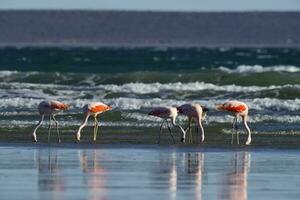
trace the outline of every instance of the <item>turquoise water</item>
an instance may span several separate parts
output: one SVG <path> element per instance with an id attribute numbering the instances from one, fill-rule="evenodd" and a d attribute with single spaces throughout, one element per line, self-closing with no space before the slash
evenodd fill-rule
<path id="1" fill-rule="evenodd" d="M 115 199 L 125 198 L 130 199 L 228 199 L 235 200 L 256 199 L 271 200 L 282 199 L 298 199 L 300 194 L 298 187 L 300 183 L 299 170 L 299 150 L 283 150 L 261 149 L 252 150 L 238 149 L 230 151 L 222 149 L 180 148 L 163 148 L 155 145 L 145 146 L 103 146 L 99 149 L 85 149 L 75 145 L 72 149 L 66 148 L 23 146 L 2 146 L 0 148 L 0 185 L 1 199 Z"/>
<path id="2" fill-rule="evenodd" d="M 94 48 L 1 48 L 0 53 L 0 126 L 8 128 L 21 128 L 33 126 L 39 118 L 37 112 L 37 105 L 44 99 L 55 99 L 71 104 L 71 109 L 63 115 L 58 116 L 61 125 L 65 127 L 77 127 L 82 119 L 81 109 L 83 105 L 92 101 L 101 101 L 110 105 L 114 108 L 111 112 L 104 114 L 100 122 L 103 127 L 111 126 L 120 128 L 141 127 L 157 127 L 161 120 L 147 115 L 151 108 L 158 106 L 180 105 L 189 102 L 199 103 L 211 109 L 206 126 L 213 127 L 218 124 L 229 123 L 234 119 L 227 114 L 214 111 L 214 105 L 231 99 L 236 99 L 246 102 L 250 108 L 250 128 L 255 132 L 294 133 L 300 130 L 300 49 L 278 48 L 227 49 L 223 48 L 209 49 L 201 48 L 184 49 L 162 48 Z M 184 117 L 179 116 L 178 122 L 183 124 Z"/>

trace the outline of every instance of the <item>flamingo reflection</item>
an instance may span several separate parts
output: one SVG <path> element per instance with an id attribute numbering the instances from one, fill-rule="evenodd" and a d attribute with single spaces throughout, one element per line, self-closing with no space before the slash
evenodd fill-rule
<path id="1" fill-rule="evenodd" d="M 172 154 L 171 169 L 169 175 L 169 190 L 170 198 L 171 200 L 176 199 L 177 191 L 177 175 L 178 177 L 177 173 L 176 158 L 176 153 L 174 153 Z"/>
<path id="2" fill-rule="evenodd" d="M 188 153 L 187 160 L 188 174 L 193 175 L 194 179 L 194 189 L 195 199 L 197 199 L 201 200 L 202 198 L 202 188 L 204 169 L 204 154 L 202 153 Z"/>
<path id="3" fill-rule="evenodd" d="M 52 151 L 49 148 L 48 151 L 40 150 L 39 149 L 37 153 L 35 153 L 36 158 L 35 159 L 36 165 L 38 169 L 38 186 L 40 191 L 49 191 L 53 195 L 51 199 L 61 199 L 66 186 L 65 187 L 66 184 L 64 178 L 62 177 L 62 173 L 59 167 L 58 160 L 58 154 L 56 150 Z"/>
<path id="4" fill-rule="evenodd" d="M 250 167 L 251 160 L 251 156 L 249 152 L 236 152 L 235 154 L 234 152 L 233 163 L 233 170 L 229 173 L 225 174 L 225 176 L 223 186 L 220 197 L 220 199 L 241 200 L 247 200 L 248 198 L 248 174 Z"/>
<path id="5" fill-rule="evenodd" d="M 189 186 L 191 186 L 193 191 L 194 192 L 190 193 L 195 195 L 195 199 L 202 199 L 202 184 L 204 172 L 204 153 L 185 153 L 179 154 L 175 152 L 171 154 L 171 156 L 167 158 L 164 155 L 160 160 L 160 164 L 159 168 L 161 173 L 167 175 L 165 176 L 163 175 L 159 176 L 159 181 L 164 183 L 163 177 L 167 178 L 168 187 L 169 199 L 174 200 L 178 197 L 182 197 L 178 194 L 181 190 L 177 189 L 181 187 L 181 186 L 186 187 L 186 181 L 190 182 Z"/>
<path id="6" fill-rule="evenodd" d="M 105 180 L 106 170 L 101 166 L 97 160 L 97 150 L 93 150 L 91 155 L 90 156 L 90 151 L 83 150 L 85 151 L 80 151 L 79 158 L 80 165 L 83 172 L 87 174 L 87 176 L 84 176 L 85 182 L 88 186 L 89 190 L 89 197 L 88 199 L 94 200 L 105 199 L 106 188 L 106 184 Z"/>

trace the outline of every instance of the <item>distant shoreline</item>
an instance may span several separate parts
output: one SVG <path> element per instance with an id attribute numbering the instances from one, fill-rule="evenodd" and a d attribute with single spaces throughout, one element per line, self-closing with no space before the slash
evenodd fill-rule
<path id="1" fill-rule="evenodd" d="M 196 48 L 200 47 L 207 48 L 217 48 L 222 47 L 226 48 L 237 47 L 235 48 L 256 47 L 261 48 L 265 47 L 272 48 L 296 48 L 300 47 L 300 12 L 286 12 L 282 11 L 276 12 L 193 12 L 178 12 L 170 11 L 166 12 L 156 11 L 108 11 L 86 10 L 0 10 L 0 47 L 85 47 L 98 48 L 102 47 L 123 48 L 155 47 L 162 48 Z"/>
<path id="2" fill-rule="evenodd" d="M 189 45 L 189 44 L 182 45 L 178 44 L 173 45 L 165 44 L 167 45 L 157 44 L 150 45 L 142 44 L 93 44 L 79 43 L 73 44 L 65 43 L 67 44 L 59 43 L 51 43 L 53 44 L 45 43 L 40 44 L 32 43 L 26 43 L 22 44 L 18 43 L 14 44 L 12 43 L 6 44 L 0 43 L 0 48 L 63 48 L 84 48 L 91 49 L 95 48 L 96 49 L 100 48 L 125 49 L 130 49 L 157 48 L 182 49 L 201 48 L 213 49 L 218 48 L 268 48 L 272 49 L 281 48 L 300 48 L 300 45 L 272 45 L 268 44 L 262 45 L 258 45 L 252 44 L 254 45 L 244 44 L 222 44 L 216 45 L 202 44 L 192 45 L 194 44 Z"/>

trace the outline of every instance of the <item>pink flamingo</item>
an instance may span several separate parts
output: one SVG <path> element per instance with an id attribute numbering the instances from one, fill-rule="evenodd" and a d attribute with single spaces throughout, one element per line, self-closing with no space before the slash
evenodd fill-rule
<path id="1" fill-rule="evenodd" d="M 181 130 L 182 134 L 182 136 L 181 141 L 184 142 L 185 140 L 185 132 L 181 126 L 176 124 L 176 118 L 178 114 L 176 107 L 156 107 L 158 108 L 154 108 L 150 113 L 149 111 L 149 115 L 155 116 L 164 119 L 160 127 L 160 130 L 158 136 L 158 143 L 160 143 L 160 138 L 163 126 L 166 121 L 168 128 L 170 134 L 172 138 L 174 143 L 176 143 L 175 142 L 171 129 L 170 125 L 168 121 L 169 118 L 173 126 L 178 128 Z"/>
<path id="2" fill-rule="evenodd" d="M 235 101 L 235 100 L 233 101 L 228 101 L 222 104 L 216 105 L 217 110 L 223 110 L 231 112 L 234 116 L 234 119 L 232 125 L 233 130 L 237 131 L 236 132 L 237 138 L 237 142 L 239 145 L 239 137 L 237 128 L 238 118 L 241 117 L 243 121 L 244 126 L 246 129 L 248 133 L 248 137 L 246 143 L 244 144 L 249 145 L 251 142 L 251 133 L 250 129 L 247 124 L 248 114 L 248 106 L 244 103 L 239 101 Z M 233 136 L 234 132 L 232 132 L 232 138 L 231 142 L 233 145 Z"/>
<path id="3" fill-rule="evenodd" d="M 97 115 L 112 109 L 113 108 L 101 102 L 92 102 L 94 103 L 87 104 L 83 107 L 84 119 L 77 132 L 76 137 L 77 141 L 80 141 L 81 133 L 82 128 L 86 126 L 88 119 L 91 115 L 94 117 L 94 135 L 93 140 L 96 141 L 99 124 L 98 120 L 97 119 Z"/>
<path id="4" fill-rule="evenodd" d="M 205 138 L 204 129 L 202 125 L 202 120 L 208 110 L 208 109 L 203 107 L 199 104 L 192 103 L 190 104 L 184 104 L 178 107 L 177 108 L 178 112 L 183 115 L 188 116 L 188 126 L 186 130 L 190 132 L 191 128 L 191 123 L 193 119 L 194 119 L 197 125 L 201 132 L 201 143 L 203 143 Z M 190 141 L 192 142 L 191 135 L 190 137 Z"/>
<path id="5" fill-rule="evenodd" d="M 37 125 L 36 126 L 32 134 L 33 141 L 37 143 L 37 139 L 36 132 L 39 127 L 42 123 L 45 115 L 49 115 L 49 119 L 48 138 L 48 144 L 50 141 L 51 121 L 51 120 L 55 121 L 57 133 L 58 139 L 58 143 L 60 143 L 61 142 L 59 134 L 58 123 L 59 122 L 55 119 L 55 115 L 61 111 L 69 109 L 70 106 L 69 105 L 58 101 L 52 100 L 48 101 L 42 101 L 38 106 L 38 110 L 40 114 L 41 118 Z"/>

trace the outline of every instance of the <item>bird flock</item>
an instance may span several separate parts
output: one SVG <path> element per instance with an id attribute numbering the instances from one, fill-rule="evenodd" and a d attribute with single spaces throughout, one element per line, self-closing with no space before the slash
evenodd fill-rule
<path id="1" fill-rule="evenodd" d="M 158 135 L 157 142 L 160 143 L 160 139 L 163 127 L 166 122 L 167 127 L 174 143 L 175 143 L 174 137 L 171 129 L 171 125 L 176 128 L 180 130 L 181 134 L 181 142 L 185 143 L 186 139 L 186 133 L 190 134 L 189 137 L 190 142 L 192 142 L 191 124 L 194 120 L 198 128 L 199 134 L 201 138 L 200 142 L 203 143 L 205 139 L 205 135 L 204 130 L 202 122 L 209 109 L 199 104 L 193 103 L 188 103 L 177 107 L 173 106 L 167 107 L 157 107 L 152 109 L 148 114 L 152 116 L 158 117 L 163 119 L 162 123 L 161 123 Z M 62 142 L 61 141 L 58 126 L 58 122 L 55 117 L 55 115 L 62 111 L 69 109 L 70 105 L 58 101 L 52 100 L 47 101 L 42 101 L 38 106 L 38 110 L 40 115 L 40 119 L 33 131 L 32 136 L 33 141 L 37 143 L 37 137 L 36 133 L 37 129 L 41 126 L 44 120 L 45 116 L 49 117 L 48 138 L 48 142 L 50 142 L 50 134 L 52 122 L 53 120 L 56 126 L 58 143 Z M 237 140 L 237 144 L 239 144 L 239 137 L 237 129 L 238 118 L 241 118 L 244 126 L 248 134 L 247 140 L 245 144 L 250 146 L 251 142 L 251 132 L 249 127 L 247 123 L 248 113 L 248 107 L 245 103 L 238 101 L 235 100 L 231 101 L 226 101 L 225 103 L 216 105 L 216 109 L 219 111 L 226 111 L 231 113 L 235 116 L 232 125 L 232 133 L 231 142 L 233 145 L 234 133 L 236 133 Z M 102 113 L 108 111 L 112 109 L 112 107 L 101 102 L 91 102 L 93 103 L 86 104 L 83 108 L 83 112 L 84 118 L 82 123 L 79 127 L 76 133 L 76 141 L 80 142 L 81 135 L 81 131 L 86 125 L 90 116 L 94 117 L 94 123 L 93 140 L 96 141 L 99 124 L 97 116 Z M 188 117 L 188 127 L 184 130 L 181 126 L 176 123 L 176 117 L 180 114 Z"/>

